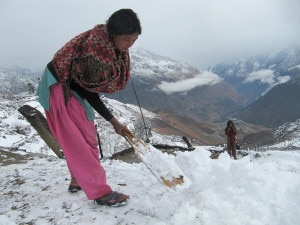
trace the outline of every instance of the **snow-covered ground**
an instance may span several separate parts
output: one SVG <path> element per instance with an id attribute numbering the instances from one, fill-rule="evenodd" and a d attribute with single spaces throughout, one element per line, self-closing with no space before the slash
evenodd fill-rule
<path id="1" fill-rule="evenodd" d="M 27 224 L 81 224 L 97 224 L 114 225 L 119 224 L 192 225 L 196 224 L 207 225 L 293 225 L 300 224 L 300 151 L 275 151 L 269 146 L 267 151 L 258 153 L 250 151 L 248 155 L 237 160 L 233 160 L 225 153 L 220 154 L 219 159 L 211 159 L 209 150 L 213 146 L 196 146 L 196 150 L 189 152 L 178 152 L 175 161 L 192 183 L 188 188 L 171 191 L 163 186 L 158 181 L 142 163 L 129 164 L 125 162 L 106 158 L 101 161 L 107 173 L 108 182 L 114 190 L 131 195 L 127 205 L 117 208 L 99 206 L 87 199 L 82 191 L 73 194 L 66 192 L 70 180 L 65 160 L 56 157 L 17 111 L 18 104 L 28 104 L 39 107 L 34 97 L 27 97 L 17 104 L 18 100 L 1 100 L 0 109 L 0 146 L 9 147 L 16 146 L 27 151 L 20 150 L 13 153 L 24 155 L 32 153 L 43 153 L 30 156 L 25 163 L 0 166 L 0 225 Z M 105 154 L 109 155 L 126 142 L 119 143 L 119 137 L 110 135 L 110 144 L 104 146 Z M 116 109 L 113 113 L 121 118 L 124 109 L 119 108 L 116 102 L 112 102 Z M 106 129 L 101 135 L 104 141 L 109 137 L 103 133 L 109 133 Z M 124 122 L 132 121 L 132 116 L 124 118 Z M 153 138 L 163 138 L 157 135 Z"/>

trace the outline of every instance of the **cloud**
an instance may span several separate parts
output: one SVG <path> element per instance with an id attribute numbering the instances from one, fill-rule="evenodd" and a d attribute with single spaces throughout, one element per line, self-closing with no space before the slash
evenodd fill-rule
<path id="1" fill-rule="evenodd" d="M 268 87 L 264 93 L 261 94 L 263 95 L 268 92 L 271 88 L 279 84 L 285 83 L 286 82 L 290 80 L 290 76 L 278 76 L 276 77 L 273 70 L 268 69 L 264 69 L 262 70 L 256 71 L 249 74 L 246 78 L 244 82 L 247 83 L 258 81 L 268 84 Z"/>
<path id="2" fill-rule="evenodd" d="M 168 82 L 162 81 L 162 83 L 158 85 L 159 90 L 160 89 L 167 94 L 171 94 L 177 92 L 185 92 L 191 90 L 196 87 L 207 85 L 213 85 L 218 83 L 222 81 L 222 78 L 218 77 L 218 75 L 207 71 L 205 71 L 200 74 L 199 74 L 192 78 L 175 82 Z"/>
<path id="3" fill-rule="evenodd" d="M 262 83 L 266 83 L 267 84 L 271 87 L 275 86 L 275 85 L 287 82 L 289 79 L 290 81 L 290 76 L 275 76 L 274 71 L 269 69 L 262 69 L 262 70 L 251 72 L 246 78 L 244 82 L 248 83 L 252 82 L 259 81 Z"/>
<path id="4" fill-rule="evenodd" d="M 278 84 L 284 83 L 290 80 L 292 78 L 289 76 L 281 76 L 277 77 L 277 84 Z"/>
<path id="5" fill-rule="evenodd" d="M 274 79 L 275 75 L 274 76 L 274 71 L 269 69 L 262 69 L 264 70 L 255 71 L 251 73 L 246 77 L 245 82 L 248 83 L 256 81 L 259 81 L 263 83 L 268 83 L 266 84 L 272 85 L 274 83 Z"/>

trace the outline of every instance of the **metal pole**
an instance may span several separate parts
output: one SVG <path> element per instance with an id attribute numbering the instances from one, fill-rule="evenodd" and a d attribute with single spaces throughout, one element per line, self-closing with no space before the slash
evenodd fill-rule
<path id="1" fill-rule="evenodd" d="M 137 98 L 137 102 L 139 107 L 143 122 L 146 135 L 147 140 L 145 141 L 149 142 L 149 138 L 146 126 L 144 117 L 141 107 L 138 96 L 137 95 L 136 90 L 133 83 L 132 79 L 131 78 L 131 83 L 135 94 L 136 100 Z"/>
<path id="2" fill-rule="evenodd" d="M 100 138 L 99 134 L 97 130 L 97 125 L 95 125 L 97 137 L 100 154 L 102 160 L 103 156 L 103 154 L 101 146 Z"/>

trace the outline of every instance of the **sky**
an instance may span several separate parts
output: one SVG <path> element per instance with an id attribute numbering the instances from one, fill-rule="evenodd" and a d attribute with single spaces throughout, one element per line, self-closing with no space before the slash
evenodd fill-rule
<path id="1" fill-rule="evenodd" d="M 7 67 L 14 65 L 25 66 L 35 68 L 43 68 L 46 63 L 51 60 L 53 54 L 69 40 L 76 35 L 106 21 L 113 12 L 121 8 L 132 8 L 139 16 L 143 28 L 142 33 L 135 45 L 158 54 L 169 57 L 175 60 L 186 62 L 200 69 L 222 62 L 229 61 L 242 57 L 246 57 L 263 53 L 269 54 L 292 45 L 300 45 L 300 31 L 299 27 L 300 15 L 300 1 L 296 0 L 228 0 L 224 1 L 214 0 L 180 0 L 176 1 L 166 0 L 147 0 L 143 1 L 137 0 L 115 1 L 91 0 L 87 2 L 80 0 L 0 0 L 0 67 Z"/>
<path id="2" fill-rule="evenodd" d="M 150 164 L 161 169 L 163 177 L 165 170 L 178 172 L 177 167 L 184 178 L 184 184 L 175 190 L 170 190 L 160 183 L 143 163 L 135 163 L 131 164 L 120 160 L 112 160 L 108 158 L 112 152 L 106 143 L 103 147 L 104 158 L 100 161 L 106 171 L 107 179 L 113 190 L 130 195 L 127 205 L 117 208 L 95 205 L 92 201 L 87 199 L 83 191 L 71 194 L 67 192 L 70 179 L 65 159 L 58 159 L 37 134 L 15 109 L 20 101 L 33 107 L 41 108 L 35 96 L 18 96 L 18 100 L 0 99 L 0 136 L 0 145 L 7 147 L 21 146 L 19 150 L 12 152 L 20 156 L 29 157 L 21 163 L 5 166 L 1 163 L 14 159 L 5 157 L 4 151 L 0 156 L 0 225 L 33 224 L 42 224 L 46 225 L 57 224 L 69 225 L 73 224 L 88 225 L 94 224 L 117 225 L 139 224 L 148 225 L 218 225 L 222 224 L 239 225 L 292 225 L 300 224 L 300 151 L 283 151 L 289 144 L 299 150 L 300 146 L 299 132 L 294 132 L 294 139 L 266 148 L 261 147 L 262 152 L 254 152 L 252 148 L 247 151 L 248 155 L 244 156 L 238 155 L 238 160 L 231 159 L 227 153 L 221 153 L 217 159 L 211 159 L 209 149 L 222 150 L 219 146 L 194 146 L 196 150 L 183 152 L 177 151 L 176 156 L 164 154 L 163 158 L 156 155 L 156 161 Z M 127 112 L 123 119 L 132 122 L 132 115 L 128 104 L 123 104 L 112 101 L 115 105 L 115 111 L 119 117 L 119 112 Z M 170 143 L 174 137 L 161 136 L 154 132 L 150 144 L 154 142 L 164 144 Z M 109 144 L 120 150 L 117 146 L 122 141 L 109 134 L 111 138 Z M 110 133 L 113 128 L 102 124 L 100 128 L 106 130 L 101 136 L 102 141 L 105 134 Z M 182 143 L 172 142 L 181 147 Z M 159 151 L 151 147 L 152 152 Z M 175 163 L 170 165 L 170 160 Z"/>

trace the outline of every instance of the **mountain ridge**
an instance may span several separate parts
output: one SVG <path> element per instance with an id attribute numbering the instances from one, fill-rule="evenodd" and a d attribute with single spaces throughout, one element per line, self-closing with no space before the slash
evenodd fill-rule
<path id="1" fill-rule="evenodd" d="M 262 125 L 268 127 L 275 127 L 279 126 L 284 123 L 288 122 L 292 122 L 300 118 L 300 76 L 298 76 L 285 83 L 281 84 L 274 87 L 267 93 L 251 104 L 246 107 L 241 111 L 234 114 L 232 116 L 248 122 L 250 123 Z"/>
<path id="2" fill-rule="evenodd" d="M 131 81 L 124 90 L 118 93 L 104 96 L 123 102 L 137 105 L 139 100 L 140 105 L 146 109 L 156 112 L 164 111 L 168 113 L 174 113 L 184 117 L 189 117 L 196 121 L 203 122 L 221 122 L 238 115 L 237 113 L 248 110 L 247 114 L 252 114 L 252 117 L 261 113 L 259 110 L 251 112 L 249 105 L 255 105 L 257 100 L 269 93 L 273 93 L 270 99 L 277 99 L 275 91 L 270 91 L 280 84 L 286 84 L 300 73 L 300 51 L 296 48 L 292 50 L 285 50 L 271 56 L 259 56 L 241 60 L 230 64 L 222 64 L 216 65 L 207 71 L 201 71 L 183 62 L 179 62 L 137 47 L 137 49 L 131 49 L 131 56 L 132 60 L 131 67 Z M 36 87 L 39 79 L 36 73 L 31 74 L 19 68 L 11 71 L 5 70 L 0 70 L 0 78 L 2 85 L 1 93 L 10 93 L 14 94 L 28 91 L 28 84 L 31 83 Z M 274 110 L 273 101 L 263 103 L 264 107 L 255 107 L 261 109 L 268 108 Z M 290 113 L 285 112 L 278 121 L 281 123 L 291 121 L 283 119 Z M 280 125 L 271 123 L 273 121 L 263 120 L 269 123 L 261 123 L 265 126 L 271 127 Z M 295 97 L 293 102 L 290 102 L 293 107 L 300 103 Z M 296 110 L 290 110 L 291 113 Z"/>

